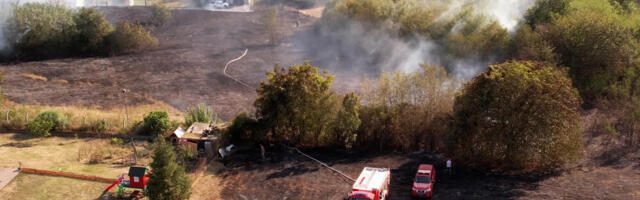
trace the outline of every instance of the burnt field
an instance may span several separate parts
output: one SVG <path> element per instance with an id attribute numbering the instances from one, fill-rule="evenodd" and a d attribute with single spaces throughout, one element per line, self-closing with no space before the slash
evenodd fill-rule
<path id="1" fill-rule="evenodd" d="M 392 153 L 379 154 L 365 153 L 350 153 L 331 150 L 309 150 L 309 154 L 354 178 L 358 176 L 364 167 L 386 167 L 391 169 L 391 186 L 389 199 L 411 199 L 410 190 L 418 164 L 431 163 L 437 166 L 437 179 L 433 199 L 639 199 L 640 177 L 639 166 L 633 166 L 632 162 L 625 166 L 599 165 L 592 161 L 585 160 L 581 163 L 558 172 L 544 175 L 510 175 L 458 169 L 450 176 L 444 173 L 444 161 L 442 157 L 421 153 L 412 154 Z M 226 199 L 341 199 L 345 198 L 353 183 L 347 179 L 302 156 L 295 153 L 278 154 L 278 160 L 261 162 L 257 151 L 246 151 L 225 162 L 225 168 L 219 172 L 224 187 L 219 194 Z"/>
<path id="2" fill-rule="evenodd" d="M 239 112 L 251 111 L 256 90 L 241 85 L 223 74 L 223 69 L 226 62 L 241 55 L 244 50 L 248 49 L 248 55 L 229 66 L 227 73 L 243 82 L 256 88 L 265 77 L 265 71 L 273 69 L 274 64 L 285 66 L 301 64 L 305 61 L 302 50 L 294 48 L 289 41 L 294 34 L 308 30 L 317 19 L 300 13 L 293 9 L 283 9 L 278 12 L 279 26 L 283 42 L 276 45 L 271 45 L 262 20 L 264 12 L 258 7 L 255 12 L 215 12 L 203 10 L 173 10 L 171 20 L 164 26 L 152 29 L 152 35 L 158 38 L 160 45 L 152 50 L 138 53 L 108 57 L 58 59 L 7 64 L 0 64 L 0 70 L 4 71 L 3 92 L 8 99 L 22 104 L 77 105 L 108 108 L 121 105 L 122 100 L 118 92 L 124 87 L 131 91 L 129 98 L 130 104 L 144 104 L 154 100 L 162 101 L 180 110 L 199 104 L 204 103 L 212 106 L 222 119 L 229 120 Z M 143 7 L 130 7 L 128 8 L 100 8 L 109 22 L 116 23 L 125 21 L 145 23 L 151 16 L 150 9 Z M 32 74 L 46 78 L 47 80 L 29 78 L 24 74 Z"/>

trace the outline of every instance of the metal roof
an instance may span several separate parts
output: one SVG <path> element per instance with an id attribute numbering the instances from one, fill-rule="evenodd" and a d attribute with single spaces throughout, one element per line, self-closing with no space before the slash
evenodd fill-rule
<path id="1" fill-rule="evenodd" d="M 356 181 L 353 186 L 354 189 L 363 190 L 381 189 L 389 177 L 390 175 L 390 170 L 387 168 L 379 168 L 365 167 Z"/>

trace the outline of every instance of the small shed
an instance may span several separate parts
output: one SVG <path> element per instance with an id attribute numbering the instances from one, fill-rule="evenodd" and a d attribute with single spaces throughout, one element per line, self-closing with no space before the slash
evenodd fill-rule
<path id="1" fill-rule="evenodd" d="M 215 142 L 222 131 L 226 128 L 226 124 L 222 123 L 204 123 L 196 122 L 191 125 L 186 131 L 179 127 L 174 133 L 171 137 L 171 141 L 176 145 L 181 145 L 196 151 L 199 152 L 200 155 L 205 154 L 208 156 L 214 156 Z"/>
<path id="2" fill-rule="evenodd" d="M 130 183 L 130 187 L 137 188 L 145 189 L 147 183 L 149 179 L 149 175 L 148 170 L 146 167 L 130 167 L 128 174 Z"/>

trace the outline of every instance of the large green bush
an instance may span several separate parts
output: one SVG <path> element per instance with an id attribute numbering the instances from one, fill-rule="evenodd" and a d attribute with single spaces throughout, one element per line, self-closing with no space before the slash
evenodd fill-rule
<path id="1" fill-rule="evenodd" d="M 596 11 L 584 9 L 557 20 L 551 30 L 546 36 L 555 48 L 556 52 L 560 55 L 561 63 L 569 67 L 569 72 L 576 86 L 587 104 L 592 104 L 603 98 L 611 95 L 612 89 L 619 81 L 625 77 L 625 73 L 630 66 L 637 65 L 640 45 L 634 35 L 636 30 L 630 27 L 621 16 L 617 16 L 612 13 L 604 13 L 604 11 Z M 613 12 L 612 8 L 608 9 Z"/>
<path id="2" fill-rule="evenodd" d="M 451 138 L 451 154 L 460 164 L 499 169 L 550 169 L 576 159 L 580 156 L 582 142 L 580 105 L 581 101 L 577 91 L 573 86 L 565 71 L 543 63 L 527 62 L 509 62 L 498 65 L 491 65 L 487 71 L 478 75 L 465 86 L 460 95 L 456 97 L 454 106 L 455 130 Z"/>
<path id="3" fill-rule="evenodd" d="M 73 17 L 74 22 L 75 24 L 73 36 L 73 46 L 79 53 L 86 54 L 93 54 L 104 53 L 104 38 L 113 31 L 113 27 L 105 19 L 101 12 L 93 8 L 80 8 Z"/>
<path id="4" fill-rule="evenodd" d="M 73 34 L 73 27 L 75 26 L 73 18 L 73 13 L 71 10 L 59 5 L 53 4 L 27 3 L 21 6 L 17 6 L 14 11 L 12 21 L 9 21 L 9 37 L 13 43 L 15 57 L 24 58 L 40 58 L 67 55 L 72 48 L 70 44 Z"/>
<path id="5" fill-rule="evenodd" d="M 171 127 L 172 129 L 172 124 L 166 111 L 153 111 L 155 112 L 151 112 L 144 117 L 142 127 L 142 133 L 146 135 L 161 135 L 167 132 Z"/>
<path id="6" fill-rule="evenodd" d="M 30 133 L 36 136 L 46 137 L 51 135 L 51 132 L 60 130 L 64 127 L 65 121 L 63 117 L 57 112 L 47 111 L 48 112 L 43 112 L 38 115 L 35 119 L 27 124 L 27 127 Z"/>
<path id="7" fill-rule="evenodd" d="M 81 55 L 102 55 L 134 52 L 157 45 L 157 40 L 140 25 L 121 24 L 115 30 L 105 19 L 101 12 L 93 8 L 81 8 L 75 11 L 56 4 L 26 3 L 15 7 L 13 14 L 9 19 L 5 33 L 11 49 L 11 54 L 6 56 L 11 59 L 37 59 Z M 154 9 L 154 21 L 165 20 L 167 13 Z"/>

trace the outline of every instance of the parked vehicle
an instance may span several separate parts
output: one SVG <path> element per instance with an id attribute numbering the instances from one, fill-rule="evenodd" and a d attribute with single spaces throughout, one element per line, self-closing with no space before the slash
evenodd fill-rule
<path id="1" fill-rule="evenodd" d="M 352 188 L 352 191 L 349 193 L 348 200 L 386 200 L 389 193 L 390 174 L 390 170 L 387 168 L 379 168 L 365 167 L 357 179 Z"/>
<path id="2" fill-rule="evenodd" d="M 436 178 L 436 173 L 435 169 L 433 165 L 427 164 L 421 164 L 418 168 L 413 184 L 411 193 L 413 197 L 424 198 L 429 198 L 432 196 L 435 182 Z"/>
<path id="3" fill-rule="evenodd" d="M 221 0 L 217 0 L 213 1 L 213 4 L 214 8 L 219 9 L 224 9 L 229 8 L 229 3 L 225 1 Z"/>

